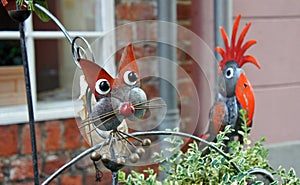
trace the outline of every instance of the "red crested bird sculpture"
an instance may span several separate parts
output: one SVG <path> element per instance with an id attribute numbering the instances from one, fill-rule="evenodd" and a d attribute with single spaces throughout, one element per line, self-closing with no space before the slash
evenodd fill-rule
<path id="1" fill-rule="evenodd" d="M 240 35 L 237 39 L 237 32 L 241 17 L 241 15 L 238 15 L 234 23 L 230 42 L 224 29 L 220 26 L 220 31 L 223 39 L 225 48 L 216 47 L 216 50 L 222 57 L 218 64 L 219 68 L 218 77 L 217 75 L 218 81 L 216 98 L 214 104 L 211 108 L 209 118 L 210 122 L 210 126 L 209 130 L 210 134 L 215 136 L 220 131 L 224 130 L 225 126 L 230 125 L 235 131 L 229 135 L 229 139 L 233 140 L 236 135 L 240 141 L 243 142 L 241 137 L 238 133 L 243 123 L 240 111 L 241 109 L 245 110 L 247 119 L 246 126 L 252 127 L 255 104 L 254 94 L 253 89 L 242 68 L 243 65 L 247 63 L 251 63 L 260 68 L 260 64 L 258 62 L 253 56 L 245 54 L 248 49 L 256 43 L 256 40 L 250 40 L 244 43 L 245 37 L 252 23 L 247 23 Z"/>

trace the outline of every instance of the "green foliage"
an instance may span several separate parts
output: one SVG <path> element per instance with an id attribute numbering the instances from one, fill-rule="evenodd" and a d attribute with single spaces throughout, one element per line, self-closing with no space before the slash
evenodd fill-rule
<path id="1" fill-rule="evenodd" d="M 3 40 L 4 41 L 0 41 L 0 66 L 7 66 L 18 65 L 22 65 L 21 53 L 19 45 L 21 44 L 17 41 Z"/>
<path id="2" fill-rule="evenodd" d="M 271 184 L 274 185 L 284 184 L 291 185 L 300 185 L 300 180 L 298 177 L 297 179 L 296 173 L 292 167 L 289 171 L 286 171 L 286 169 L 283 169 L 281 166 L 277 169 L 276 174 L 281 178 L 273 183 Z"/>
<path id="3" fill-rule="evenodd" d="M 251 184 L 260 185 L 264 183 L 259 181 L 254 182 L 256 177 L 247 173 L 248 170 L 256 168 L 264 169 L 272 173 L 277 179 L 272 185 L 286 184 L 287 185 L 300 185 L 300 180 L 293 169 L 289 170 L 288 172 L 280 167 L 278 170 L 273 170 L 267 161 L 268 150 L 261 144 L 266 140 L 263 138 L 253 144 L 249 137 L 249 129 L 246 125 L 246 120 L 242 111 L 241 113 L 244 124 L 239 134 L 243 137 L 244 145 L 237 141 L 229 142 L 229 147 L 231 151 L 230 157 L 225 157 L 215 150 L 208 147 L 209 153 L 207 153 L 207 147 L 200 149 L 196 142 L 189 144 L 189 149 L 184 153 L 179 150 L 173 150 L 182 144 L 182 141 L 175 137 L 169 138 L 165 140 L 174 146 L 167 151 L 173 151 L 173 155 L 170 157 L 165 157 L 164 152 L 154 154 L 154 156 L 161 165 L 159 169 L 167 175 L 162 184 L 177 185 L 195 185 L 218 184 L 225 185 L 229 185 L 233 184 L 238 185 L 243 185 L 249 183 L 251 180 Z M 134 171 L 125 178 L 125 174 L 121 171 L 121 178 L 123 183 L 128 184 L 148 184 L 149 180 L 144 179 L 144 175 L 143 175 Z M 228 125 L 225 130 L 217 135 L 217 141 L 214 145 L 221 149 L 225 148 L 224 141 L 230 139 L 226 136 L 233 131 Z M 148 170 L 149 177 L 154 184 L 161 184 L 161 182 L 157 181 L 153 171 L 149 172 Z M 230 162 L 235 162 L 242 172 L 239 172 L 234 168 Z"/>
<path id="4" fill-rule="evenodd" d="M 247 173 L 241 172 L 237 172 L 235 168 L 231 165 L 230 161 L 213 149 L 209 148 L 210 152 L 207 154 L 202 153 L 207 150 L 205 149 L 199 150 L 198 144 L 196 142 L 189 144 L 190 148 L 184 153 L 179 151 L 169 158 L 164 158 L 163 152 L 160 154 L 156 154 L 156 156 L 159 160 L 159 162 L 163 162 L 165 164 L 159 168 L 168 175 L 165 181 L 166 184 L 225 184 L 246 184 L 248 180 L 255 178 Z M 232 161 L 236 162 L 239 166 L 243 165 L 243 171 L 247 171 L 253 167 L 251 162 L 245 161 L 249 158 L 244 157 L 244 153 L 239 152 L 240 155 L 235 155 L 232 157 Z M 217 141 L 214 145 L 222 149 L 224 146 L 224 141 L 229 139 L 226 135 L 233 131 L 230 127 L 226 127 L 224 131 L 220 133 L 217 137 Z M 236 144 L 231 146 L 237 147 L 236 152 L 243 148 L 242 145 L 237 142 L 233 142 Z"/>
<path id="5" fill-rule="evenodd" d="M 157 179 L 153 169 L 147 169 L 149 170 L 144 170 L 144 172 L 146 174 L 136 172 L 137 171 L 131 171 L 131 175 L 130 173 L 126 178 L 126 176 L 125 172 L 119 172 L 118 177 L 119 183 L 127 185 L 161 185 L 163 184 L 155 179 Z M 145 174 L 148 176 L 149 177 L 145 177 Z"/>
<path id="6" fill-rule="evenodd" d="M 36 3 L 47 9 L 48 9 L 48 5 L 46 0 L 28 0 L 28 5 L 27 9 L 31 11 L 34 11 L 39 18 L 44 22 L 48 22 L 50 19 L 50 17 L 42 11 L 37 8 L 35 8 L 34 3 Z M 19 6 L 22 6 L 24 2 L 24 0 L 18 0 L 16 1 Z"/>

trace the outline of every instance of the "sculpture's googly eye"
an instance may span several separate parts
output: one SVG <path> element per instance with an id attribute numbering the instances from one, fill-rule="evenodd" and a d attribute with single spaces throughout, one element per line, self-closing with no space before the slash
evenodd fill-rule
<path id="1" fill-rule="evenodd" d="M 136 84 L 138 79 L 138 76 L 135 72 L 131 71 L 126 71 L 124 74 L 123 78 L 125 83 L 126 83 L 126 84 L 131 86 Z"/>
<path id="2" fill-rule="evenodd" d="M 101 95 L 105 95 L 109 93 L 111 89 L 110 83 L 105 79 L 100 79 L 96 82 L 95 87 L 95 88 L 98 94 L 99 93 Z"/>
<path id="3" fill-rule="evenodd" d="M 227 79 L 231 79 L 233 77 L 234 73 L 234 72 L 233 68 L 229 67 L 231 68 L 227 68 L 225 72 L 225 76 Z"/>

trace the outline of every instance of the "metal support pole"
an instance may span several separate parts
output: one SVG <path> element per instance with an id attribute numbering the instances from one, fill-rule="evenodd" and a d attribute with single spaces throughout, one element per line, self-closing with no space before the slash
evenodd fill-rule
<path id="1" fill-rule="evenodd" d="M 112 174 L 112 185 L 117 185 L 118 183 L 118 171 L 113 171 Z"/>
<path id="2" fill-rule="evenodd" d="M 159 127 L 160 130 L 164 130 L 167 128 L 174 129 L 172 128 L 178 127 L 178 105 L 176 87 L 177 89 L 177 65 L 175 64 L 170 66 L 170 63 L 165 62 L 160 60 L 159 65 L 159 74 L 167 80 L 160 80 L 159 91 L 160 95 L 167 105 L 167 112 L 163 123 Z M 163 59 L 169 60 L 176 63 L 177 59 L 177 49 L 170 45 L 171 42 L 174 46 L 177 39 L 177 30 L 171 28 L 166 26 L 166 24 L 158 24 L 158 41 L 159 39 L 158 48 L 158 56 Z M 158 0 L 158 17 L 159 21 L 166 21 L 176 23 L 177 19 L 176 12 L 176 1 L 172 0 Z"/>
<path id="3" fill-rule="evenodd" d="M 30 135 L 32 150 L 32 158 L 34 174 L 34 183 L 35 185 L 39 185 L 39 177 L 38 162 L 37 153 L 35 129 L 34 112 L 32 99 L 31 88 L 30 77 L 29 73 L 28 60 L 26 46 L 25 39 L 24 26 L 24 22 L 20 22 L 19 24 L 20 38 L 20 42 L 22 57 L 24 72 L 25 77 L 26 91 L 27 102 L 29 121 L 30 131 Z"/>
<path id="4" fill-rule="evenodd" d="M 167 106 L 167 111 L 165 117 L 163 121 L 159 126 L 159 130 L 173 129 L 179 126 L 179 116 L 177 96 L 177 65 L 175 64 L 170 65 L 170 63 L 163 60 L 168 60 L 176 63 L 177 59 L 177 48 L 172 47 L 176 45 L 177 39 L 177 30 L 173 27 L 169 27 L 165 24 L 161 23 L 163 24 L 158 24 L 158 47 L 159 67 L 159 75 L 163 78 L 160 82 L 159 87 L 159 93 L 162 98 L 165 102 Z M 177 2 L 173 0 L 157 0 L 158 8 L 158 21 L 165 21 L 173 23 L 176 23 L 177 19 L 177 15 L 176 8 Z M 160 144 L 161 149 L 165 149 L 171 147 L 168 143 L 164 142 Z M 161 172 L 159 176 L 162 180 L 167 175 Z M 160 141 L 164 139 L 164 136 L 159 136 Z"/>
<path id="5" fill-rule="evenodd" d="M 219 30 L 219 27 L 222 26 L 225 30 L 228 35 L 231 35 L 232 15 L 232 0 L 225 0 L 227 1 L 221 0 L 214 0 L 214 20 L 215 26 L 214 24 L 215 36 L 215 46 L 224 46 L 223 40 Z M 220 57 L 218 53 L 216 51 L 215 55 L 218 61 L 220 60 Z"/>

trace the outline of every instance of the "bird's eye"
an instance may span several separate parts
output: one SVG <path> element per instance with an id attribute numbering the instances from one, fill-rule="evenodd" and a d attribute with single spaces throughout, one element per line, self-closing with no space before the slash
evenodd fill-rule
<path id="1" fill-rule="evenodd" d="M 124 77 L 124 81 L 127 85 L 131 85 L 129 86 L 135 85 L 138 79 L 138 76 L 135 72 L 131 71 L 126 71 L 124 74 L 123 79 Z"/>
<path id="2" fill-rule="evenodd" d="M 234 72 L 233 68 L 227 68 L 225 72 L 225 76 L 227 79 L 231 79 L 233 77 L 234 73 Z"/>
<path id="3" fill-rule="evenodd" d="M 102 95 L 105 95 L 109 93 L 111 88 L 110 85 L 110 83 L 105 79 L 100 79 L 96 82 L 95 87 L 95 88 L 97 92 L 98 93 Z"/>

